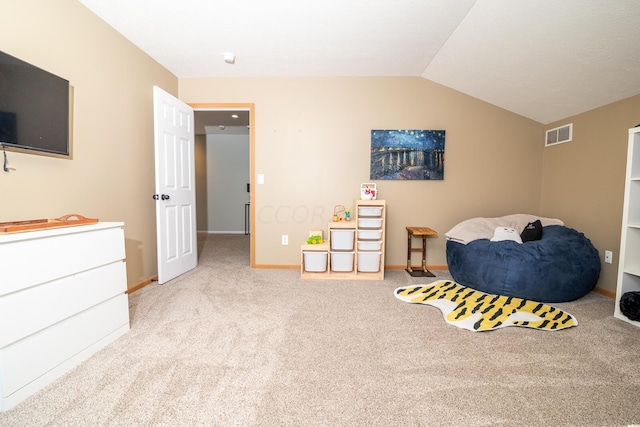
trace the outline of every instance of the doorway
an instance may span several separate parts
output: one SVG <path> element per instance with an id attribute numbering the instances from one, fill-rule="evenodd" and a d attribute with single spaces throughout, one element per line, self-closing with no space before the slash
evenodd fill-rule
<path id="1" fill-rule="evenodd" d="M 196 148 L 197 218 L 198 230 L 213 234 L 239 234 L 248 235 L 250 251 L 249 255 L 251 267 L 255 264 L 255 230 L 253 194 L 254 158 L 254 104 L 219 104 L 189 104 L 194 110 L 194 128 Z M 215 152 L 218 157 L 226 158 L 226 161 L 210 158 Z M 224 181 L 224 186 L 218 185 Z M 229 168 L 225 173 L 224 168 Z"/>

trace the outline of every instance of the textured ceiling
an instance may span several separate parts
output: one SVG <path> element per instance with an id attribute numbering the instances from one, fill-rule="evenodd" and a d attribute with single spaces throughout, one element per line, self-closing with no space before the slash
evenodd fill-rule
<path id="1" fill-rule="evenodd" d="M 78 0 L 178 77 L 311 76 L 420 76 L 545 124 L 635 95 L 640 93 L 640 0 L 325 0 L 321 2 L 298 0 L 241 0 L 233 1 L 187 0 Z M 223 62 L 223 52 L 236 54 L 236 62 L 232 65 Z"/>
<path id="2" fill-rule="evenodd" d="M 250 119 L 248 110 L 235 110 L 231 111 L 223 110 L 196 110 L 194 116 L 194 128 L 195 134 L 221 134 L 248 135 Z"/>

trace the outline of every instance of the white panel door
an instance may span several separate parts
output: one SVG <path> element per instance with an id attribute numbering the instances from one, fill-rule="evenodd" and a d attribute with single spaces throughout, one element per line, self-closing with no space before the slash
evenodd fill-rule
<path id="1" fill-rule="evenodd" d="M 195 198 L 194 113 L 192 108 L 163 90 L 154 85 L 155 184 L 158 266 L 158 282 L 162 284 L 196 267 L 197 263 L 197 239 Z"/>

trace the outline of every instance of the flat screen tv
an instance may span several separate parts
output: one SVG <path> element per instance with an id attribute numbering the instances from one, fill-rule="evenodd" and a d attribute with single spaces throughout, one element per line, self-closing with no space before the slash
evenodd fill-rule
<path id="1" fill-rule="evenodd" d="M 19 59 L 0 51 L 0 144 L 10 148 L 33 151 L 38 153 L 71 157 L 70 128 L 70 86 L 68 81 Z"/>

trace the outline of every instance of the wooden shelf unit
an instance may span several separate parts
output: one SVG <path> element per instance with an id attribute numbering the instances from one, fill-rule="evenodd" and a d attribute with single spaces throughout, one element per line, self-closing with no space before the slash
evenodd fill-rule
<path id="1" fill-rule="evenodd" d="M 628 153 L 627 160 L 621 236 L 615 307 L 614 316 L 636 326 L 640 327 L 640 322 L 629 319 L 620 311 L 620 299 L 625 292 L 640 292 L 640 127 L 629 129 Z"/>
<path id="2" fill-rule="evenodd" d="M 354 218 L 350 221 L 328 222 L 326 239 L 324 243 L 315 245 L 307 244 L 301 244 L 301 278 L 306 279 L 370 280 L 384 280 L 386 209 L 386 204 L 384 200 L 355 200 Z M 332 236 L 332 231 L 337 233 L 353 231 L 353 249 L 337 249 L 331 244 Z M 337 264 L 341 264 L 339 270 L 350 269 L 350 271 L 338 271 Z M 352 255 L 353 259 L 349 267 L 348 260 Z M 369 246 L 375 247 L 375 249 L 363 249 Z M 306 260 L 305 251 L 310 260 Z M 326 264 L 322 263 L 326 256 Z M 343 257 L 346 261 L 340 260 Z M 332 258 L 337 259 L 332 262 Z"/>

